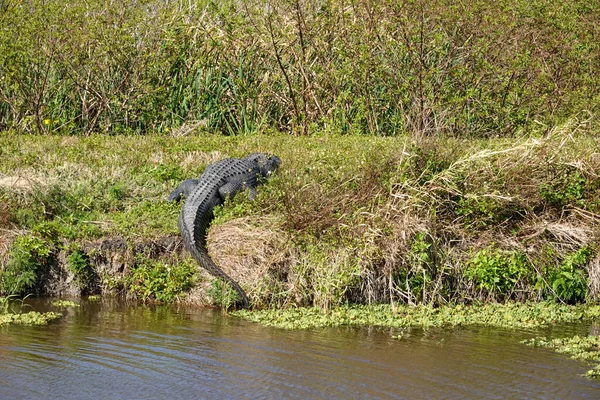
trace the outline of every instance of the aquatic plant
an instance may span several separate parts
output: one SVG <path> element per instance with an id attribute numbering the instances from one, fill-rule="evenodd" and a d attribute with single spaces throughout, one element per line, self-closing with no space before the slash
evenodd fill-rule
<path id="1" fill-rule="evenodd" d="M 523 341 L 524 344 L 531 346 L 549 348 L 559 353 L 567 355 L 574 359 L 580 360 L 597 365 L 586 372 L 586 376 L 593 379 L 600 379 L 600 336 L 592 335 L 581 337 L 576 335 L 572 337 L 548 339 L 545 337 L 537 337 Z"/>
<path id="2" fill-rule="evenodd" d="M 63 315 L 59 313 L 50 312 L 42 313 L 33 311 L 25 313 L 14 313 L 0 314 L 0 326 L 5 325 L 13 324 L 32 325 L 45 325 L 54 320 L 59 318 Z"/>
<path id="3" fill-rule="evenodd" d="M 50 303 L 55 307 L 62 307 L 66 308 L 69 307 L 73 308 L 80 307 L 80 304 L 77 303 L 73 301 L 65 300 L 57 300 Z"/>
<path id="4" fill-rule="evenodd" d="M 26 313 L 22 311 L 24 307 L 24 299 L 20 299 L 15 295 L 11 295 L 9 296 L 0 296 L 0 326 L 14 324 L 37 325 L 44 325 L 51 321 L 61 317 L 63 314 L 51 312 L 40 313 L 35 311 L 31 311 Z"/>
<path id="5" fill-rule="evenodd" d="M 318 308 L 294 308 L 271 310 L 258 310 L 252 311 L 244 310 L 234 311 L 233 315 L 269 326 L 288 329 L 304 329 L 331 326 L 351 325 L 380 326 L 399 328 L 410 327 L 430 328 L 480 325 L 507 328 L 537 328 L 553 324 L 596 319 L 600 318 L 600 306 L 573 306 L 548 302 L 524 303 L 509 302 L 505 304 L 493 303 L 467 306 L 461 305 L 448 305 L 437 307 L 420 306 L 360 305 L 351 305 L 338 307 L 327 313 Z"/>

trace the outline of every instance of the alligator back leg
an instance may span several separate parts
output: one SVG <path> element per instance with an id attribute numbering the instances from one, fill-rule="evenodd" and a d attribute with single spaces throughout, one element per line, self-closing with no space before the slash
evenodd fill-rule
<path id="1" fill-rule="evenodd" d="M 175 201 L 177 202 L 181 200 L 182 194 L 184 197 L 188 197 L 198 184 L 198 179 L 187 179 L 179 185 L 170 195 L 168 198 L 168 201 Z"/>

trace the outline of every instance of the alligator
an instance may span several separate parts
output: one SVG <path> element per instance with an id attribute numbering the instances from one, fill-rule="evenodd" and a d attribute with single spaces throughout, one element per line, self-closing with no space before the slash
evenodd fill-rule
<path id="1" fill-rule="evenodd" d="M 223 204 L 227 198 L 232 198 L 238 193 L 247 189 L 251 200 L 256 197 L 256 188 L 263 178 L 268 178 L 279 166 L 281 162 L 278 156 L 261 153 L 253 153 L 241 159 L 224 159 L 208 166 L 198 179 L 187 179 L 176 188 L 167 199 L 171 201 L 179 201 L 183 196 L 185 200 L 179 216 L 178 226 L 183 239 L 184 245 L 201 266 L 214 276 L 222 279 L 231 285 L 239 295 L 238 305 L 245 308 L 249 306 L 249 301 L 244 291 L 239 284 L 214 263 L 208 254 L 206 243 L 207 231 L 210 223 L 214 217 L 214 207 Z"/>

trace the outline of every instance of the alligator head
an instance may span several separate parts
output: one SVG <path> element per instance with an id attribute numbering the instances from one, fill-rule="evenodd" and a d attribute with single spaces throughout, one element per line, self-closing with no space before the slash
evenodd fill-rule
<path id="1" fill-rule="evenodd" d="M 257 163 L 260 172 L 263 177 L 268 177 L 278 168 L 281 163 L 281 161 L 279 157 L 275 155 L 271 155 L 264 153 L 253 153 L 245 157 L 245 159 Z"/>

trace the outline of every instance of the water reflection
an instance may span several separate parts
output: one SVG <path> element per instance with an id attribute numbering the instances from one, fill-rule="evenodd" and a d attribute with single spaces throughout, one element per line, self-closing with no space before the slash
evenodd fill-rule
<path id="1" fill-rule="evenodd" d="M 542 349 L 533 349 L 518 343 L 534 333 L 483 329 L 431 330 L 427 332 L 418 330 L 406 331 L 401 341 L 390 338 L 398 331 L 379 328 L 350 329 L 346 328 L 297 331 L 286 331 L 269 328 L 226 317 L 217 312 L 192 308 L 132 306 L 115 302 L 106 301 L 95 303 L 83 303 L 80 308 L 70 309 L 66 318 L 47 327 L 27 327 L 13 326 L 0 329 L 0 398 L 185 398 L 493 398 L 600 398 L 600 384 L 580 377 L 586 370 L 584 365 Z M 570 330 L 590 329 L 582 326 L 570 326 Z M 42 309 L 48 304 L 35 304 L 36 309 Z"/>

